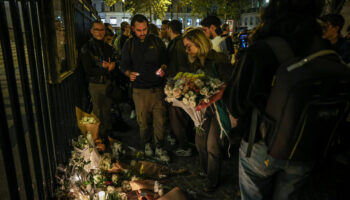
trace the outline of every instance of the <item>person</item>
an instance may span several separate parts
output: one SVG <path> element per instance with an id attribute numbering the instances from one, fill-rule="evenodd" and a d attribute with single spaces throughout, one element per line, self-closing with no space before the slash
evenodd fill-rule
<path id="1" fill-rule="evenodd" d="M 172 20 L 168 25 L 167 34 L 170 39 L 170 42 L 167 48 L 167 55 L 168 61 L 167 66 L 167 76 L 171 77 L 175 77 L 178 72 L 189 72 L 189 62 L 184 48 L 183 39 L 181 35 L 182 23 L 178 20 Z M 173 132 L 177 139 L 179 146 L 174 152 L 176 156 L 192 156 L 192 151 L 188 143 L 186 132 L 186 128 L 190 123 L 190 117 L 185 113 L 183 109 L 175 106 L 169 105 L 168 108 L 170 124 Z"/>
<path id="2" fill-rule="evenodd" d="M 228 106 L 230 111 L 238 120 L 237 126 L 233 130 L 234 134 L 243 134 L 239 151 L 239 182 L 242 200 L 276 199 L 274 200 L 296 199 L 300 193 L 300 189 L 302 188 L 314 165 L 314 161 L 299 161 L 281 160 L 271 157 L 268 153 L 268 149 L 258 128 L 256 138 L 253 145 L 250 157 L 246 157 L 252 112 L 253 106 L 265 111 L 267 99 L 271 91 L 271 84 L 277 68 L 280 64 L 272 49 L 264 40 L 271 37 L 279 37 L 284 39 L 289 45 L 296 57 L 303 58 L 313 53 L 313 42 L 317 40 L 321 49 L 326 49 L 330 47 L 327 41 L 321 39 L 322 35 L 322 29 L 318 23 L 317 18 L 321 13 L 324 5 L 322 0 L 312 0 L 308 1 L 300 0 L 271 0 L 269 4 L 265 9 L 262 15 L 262 24 L 251 38 L 251 42 L 245 53 L 238 63 L 234 78 L 230 82 L 232 86 L 228 86 L 224 94 L 225 101 Z"/>
<path id="3" fill-rule="evenodd" d="M 215 110 L 214 106 L 211 106 L 206 109 L 205 116 L 205 121 L 202 127 L 205 133 L 199 134 L 197 133 L 195 137 L 195 142 L 198 153 L 201 166 L 207 177 L 207 181 L 206 186 L 202 189 L 206 192 L 213 192 L 219 185 L 221 167 L 221 163 L 223 158 L 222 148 L 224 143 L 220 138 L 220 127 L 216 118 Z M 188 55 L 194 58 L 194 62 L 190 64 L 190 72 L 195 72 L 200 69 L 208 76 L 219 78 L 221 81 L 226 82 L 231 78 L 233 69 L 224 54 L 216 52 L 212 48 L 212 44 L 209 39 L 201 29 L 193 29 L 185 34 L 183 37 L 184 46 Z"/>
<path id="4" fill-rule="evenodd" d="M 122 34 L 117 38 L 115 39 L 113 44 L 115 49 L 116 49 L 117 55 L 120 60 L 121 57 L 122 49 L 125 42 L 125 41 L 131 37 L 131 31 L 129 23 L 124 21 L 124 22 L 121 23 L 121 30 Z"/>
<path id="5" fill-rule="evenodd" d="M 227 23 L 224 24 L 221 26 L 222 32 L 221 36 L 227 38 L 225 37 L 230 36 L 230 29 L 229 24 L 225 24 Z"/>
<path id="6" fill-rule="evenodd" d="M 109 23 L 104 23 L 105 29 L 109 29 L 114 35 L 114 30 L 111 24 Z"/>
<path id="7" fill-rule="evenodd" d="M 213 47 L 214 50 L 218 52 L 222 52 L 221 48 L 220 47 L 220 43 L 226 38 L 219 36 L 222 34 L 221 23 L 220 19 L 218 17 L 210 15 L 210 16 L 205 17 L 200 23 L 207 37 L 211 40 Z"/>
<path id="8" fill-rule="evenodd" d="M 162 91 L 163 79 L 162 74 L 157 75 L 157 71 L 161 71 L 161 69 L 165 68 L 165 46 L 161 39 L 158 37 L 148 33 L 148 20 L 144 15 L 136 14 L 132 19 L 131 26 L 135 36 L 125 42 L 122 53 L 120 68 L 132 83 L 133 89 L 133 99 L 135 104 L 137 121 L 140 128 L 140 136 L 145 149 L 145 154 L 149 156 L 153 155 L 153 150 L 151 147 L 151 136 L 148 123 L 153 114 L 153 122 L 154 140 L 156 148 L 155 153 L 156 157 L 163 161 L 168 162 L 170 159 L 163 147 L 164 124 L 165 120 L 165 108 L 163 98 L 163 89 Z"/>
<path id="9" fill-rule="evenodd" d="M 149 28 L 149 34 L 153 34 L 154 36 L 161 37 L 161 33 L 159 29 L 155 24 L 151 23 L 150 22 L 148 26 Z"/>
<path id="10" fill-rule="evenodd" d="M 113 102 L 111 98 L 108 97 L 106 93 L 106 89 L 110 82 L 111 74 L 114 70 L 115 66 L 115 63 L 113 59 L 113 47 L 107 44 L 103 41 L 105 33 L 105 29 L 104 24 L 100 21 L 94 21 L 90 30 L 92 37 L 81 49 L 80 58 L 79 58 L 89 82 L 89 91 L 92 99 L 93 109 L 94 114 L 100 119 L 101 123 L 99 129 L 99 136 L 107 142 L 109 140 L 106 140 L 112 129 L 111 116 L 110 109 Z"/>
<path id="11" fill-rule="evenodd" d="M 341 31 L 344 25 L 345 20 L 343 16 L 339 14 L 335 14 L 331 13 L 326 15 L 321 18 L 324 23 L 324 29 L 323 38 L 329 40 L 335 49 L 343 59 L 345 63 L 350 63 L 350 45 L 349 41 L 341 35 Z"/>
<path id="12" fill-rule="evenodd" d="M 114 34 L 110 29 L 106 28 L 105 31 L 104 39 L 103 39 L 105 43 L 111 46 L 112 46 L 112 42 L 114 35 Z"/>
<path id="13" fill-rule="evenodd" d="M 165 43 L 166 47 L 168 47 L 168 46 L 170 39 L 167 33 L 168 27 L 170 21 L 168 20 L 163 20 L 162 23 L 160 32 L 161 34 L 160 36 L 164 43 Z"/>

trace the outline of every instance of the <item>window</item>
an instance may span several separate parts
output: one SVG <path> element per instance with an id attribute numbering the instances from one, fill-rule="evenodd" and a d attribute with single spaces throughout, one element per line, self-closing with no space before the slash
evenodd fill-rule
<path id="1" fill-rule="evenodd" d="M 183 18 L 179 17 L 178 19 L 183 25 Z"/>
<path id="2" fill-rule="evenodd" d="M 129 21 L 127 17 L 123 17 L 122 20 L 122 22 L 128 22 Z"/>
<path id="3" fill-rule="evenodd" d="M 250 18 L 250 25 L 253 25 L 254 17 L 252 15 Z"/>
<path id="4" fill-rule="evenodd" d="M 269 0 L 264 1 L 267 3 L 269 3 Z"/>
<path id="5" fill-rule="evenodd" d="M 117 24 L 117 19 L 115 18 L 110 18 L 110 24 Z"/>
<path id="6" fill-rule="evenodd" d="M 106 19 L 105 18 L 101 18 L 101 20 L 104 24 L 106 21 Z"/>
<path id="7" fill-rule="evenodd" d="M 96 4 L 94 2 L 93 6 L 96 10 Z"/>
<path id="8" fill-rule="evenodd" d="M 187 26 L 191 26 L 192 24 L 192 19 L 191 18 L 187 18 Z"/>
<path id="9" fill-rule="evenodd" d="M 196 19 L 196 26 L 200 26 L 200 19 Z"/>
<path id="10" fill-rule="evenodd" d="M 101 2 L 101 12 L 105 12 L 105 7 L 104 2 Z"/>
<path id="11" fill-rule="evenodd" d="M 248 17 L 245 17 L 244 20 L 244 25 L 248 25 Z"/>

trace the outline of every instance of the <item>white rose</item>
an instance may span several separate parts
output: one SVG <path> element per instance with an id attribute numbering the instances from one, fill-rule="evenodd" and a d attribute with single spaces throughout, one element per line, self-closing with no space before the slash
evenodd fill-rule
<path id="1" fill-rule="evenodd" d="M 116 189 L 115 188 L 114 186 L 108 186 L 107 189 L 107 193 L 111 193 L 110 194 L 114 193 Z"/>
<path id="2" fill-rule="evenodd" d="M 113 183 L 117 183 L 119 179 L 119 176 L 117 174 L 113 174 L 112 177 L 112 179 L 111 179 Z"/>
<path id="3" fill-rule="evenodd" d="M 208 95 L 209 89 L 206 87 L 205 87 L 200 90 L 200 94 L 206 96 Z"/>
<path id="4" fill-rule="evenodd" d="M 196 102 L 192 101 L 190 101 L 190 106 L 195 108 L 196 106 Z"/>
<path id="5" fill-rule="evenodd" d="M 189 102 L 187 98 L 183 98 L 182 101 L 186 106 L 187 104 L 188 106 Z"/>
<path id="6" fill-rule="evenodd" d="M 181 90 L 178 88 L 174 88 L 172 92 L 173 92 L 173 96 L 176 98 L 179 98 L 181 95 Z"/>

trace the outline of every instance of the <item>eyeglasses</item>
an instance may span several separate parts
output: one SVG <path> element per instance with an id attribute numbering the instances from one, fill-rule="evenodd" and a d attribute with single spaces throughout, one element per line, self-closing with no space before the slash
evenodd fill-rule
<path id="1" fill-rule="evenodd" d="M 104 29 L 100 29 L 94 28 L 93 31 L 97 31 L 102 32 L 106 30 Z"/>

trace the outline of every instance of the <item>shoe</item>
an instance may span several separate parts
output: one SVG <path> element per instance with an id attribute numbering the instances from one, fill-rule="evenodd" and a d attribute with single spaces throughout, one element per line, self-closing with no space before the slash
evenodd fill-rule
<path id="1" fill-rule="evenodd" d="M 176 139 L 172 137 L 170 136 L 172 135 L 168 135 L 167 138 L 167 140 L 171 146 L 175 145 L 176 143 Z"/>
<path id="2" fill-rule="evenodd" d="M 136 115 L 135 110 L 132 110 L 130 115 L 130 119 L 135 119 L 136 117 Z"/>
<path id="3" fill-rule="evenodd" d="M 149 143 L 148 142 L 145 146 L 145 155 L 148 156 L 153 156 L 153 151 L 151 147 L 151 144 Z"/>
<path id="4" fill-rule="evenodd" d="M 164 162 L 168 162 L 170 161 L 170 157 L 168 155 L 166 151 L 161 148 L 159 148 L 157 147 L 155 151 L 155 156 L 160 160 Z"/>
<path id="5" fill-rule="evenodd" d="M 192 155 L 192 151 L 191 148 L 185 149 L 179 148 L 175 150 L 174 153 L 176 156 L 181 157 L 188 157 Z"/>

